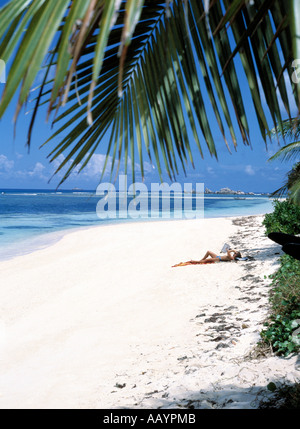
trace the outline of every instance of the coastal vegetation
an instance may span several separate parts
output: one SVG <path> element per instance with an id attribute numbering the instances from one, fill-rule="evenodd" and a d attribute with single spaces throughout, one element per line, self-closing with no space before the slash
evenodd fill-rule
<path id="1" fill-rule="evenodd" d="M 265 328 L 261 333 L 262 340 L 271 345 L 272 349 L 276 354 L 283 355 L 287 355 L 300 351 L 300 342 L 299 335 L 294 335 L 296 330 L 300 327 L 300 261 L 284 253 L 280 258 L 280 265 L 278 270 L 271 276 L 271 292 L 270 296 L 271 312 L 269 319 L 266 323 Z M 287 200 L 274 202 L 275 207 L 273 212 L 265 215 L 263 223 L 266 230 L 266 234 L 273 232 L 280 232 L 295 235 L 300 233 L 300 207 L 295 205 L 288 198 Z"/>
<path id="2" fill-rule="evenodd" d="M 275 354 L 286 356 L 300 352 L 300 261 L 284 253 L 280 258 L 280 267 L 271 277 L 271 291 L 270 298 L 271 312 L 263 330 L 261 332 L 262 343 L 269 345 Z M 300 235 L 300 164 L 299 160 L 300 148 L 300 122 L 298 118 L 293 119 L 285 122 L 281 135 L 286 139 L 291 139 L 292 142 L 284 146 L 270 158 L 270 162 L 278 158 L 283 161 L 294 159 L 295 163 L 287 175 L 287 179 L 282 187 L 273 192 L 272 196 L 283 196 L 287 197 L 284 201 L 274 200 L 274 212 L 265 215 L 263 223 L 265 227 L 266 235 L 272 232 L 282 232 L 287 234 Z M 271 400 L 261 404 L 261 408 L 278 408 L 299 409 L 300 403 L 300 382 L 293 385 L 276 386 L 273 382 L 267 387 L 276 394 Z"/>
<path id="3" fill-rule="evenodd" d="M 271 345 L 274 352 L 279 355 L 283 355 L 287 356 L 291 353 L 299 352 L 300 348 L 300 339 L 295 332 L 300 326 L 300 262 L 288 255 L 282 255 L 280 262 L 280 267 L 275 274 L 271 276 L 272 281 L 271 285 L 272 291 L 270 299 L 272 306 L 272 313 L 268 322 L 266 322 L 266 327 L 261 333 L 262 338 Z"/>
<path id="4" fill-rule="evenodd" d="M 273 204 L 274 208 L 273 212 L 266 214 L 263 223 L 266 229 L 266 233 L 267 235 L 273 232 L 280 232 L 295 235 L 300 234 L 300 207 L 295 205 L 288 200 L 275 200 Z"/>
<path id="5" fill-rule="evenodd" d="M 274 274 L 270 276 L 271 282 L 270 304 L 271 308 L 270 315 L 265 323 L 265 327 L 261 332 L 261 342 L 259 346 L 267 345 L 276 355 L 285 357 L 300 353 L 300 261 L 295 259 L 285 253 L 280 258 L 280 265 L 278 270 Z M 286 202 L 276 202 L 276 213 L 266 215 L 267 222 L 265 224 L 267 231 L 272 232 L 278 231 L 278 226 L 281 225 L 281 231 L 289 231 L 289 233 L 299 233 L 300 217 L 300 208 Z M 273 392 L 274 397 L 260 404 L 260 408 L 300 409 L 300 383 L 288 384 L 283 385 L 272 382 L 266 387 Z M 284 206 L 283 211 L 287 214 L 287 218 L 296 226 L 298 221 L 298 226 L 294 229 L 290 226 L 286 229 L 287 225 L 280 209 L 280 205 Z"/>
<path id="6" fill-rule="evenodd" d="M 271 285 L 272 289 L 271 297 L 272 311 L 270 319 L 266 324 L 267 328 L 262 331 L 261 335 L 264 341 L 269 342 L 276 353 L 286 355 L 296 352 L 300 350 L 300 340 L 299 335 L 294 336 L 296 328 L 300 327 L 300 261 L 284 253 L 280 258 L 280 267 L 271 277 L 272 281 Z M 267 235 L 273 232 L 281 232 L 287 234 L 296 235 L 300 234 L 300 164 L 299 160 L 300 150 L 300 122 L 298 118 L 294 118 L 293 120 L 285 121 L 283 129 L 281 133 L 284 139 L 292 139 L 291 143 L 285 145 L 268 160 L 273 162 L 276 158 L 284 161 L 293 159 L 296 161 L 289 173 L 287 175 L 287 179 L 282 187 L 273 192 L 272 196 L 287 196 L 283 201 L 277 200 L 274 201 L 274 212 L 265 215 L 263 223 Z M 275 134 L 275 129 L 271 133 Z"/>

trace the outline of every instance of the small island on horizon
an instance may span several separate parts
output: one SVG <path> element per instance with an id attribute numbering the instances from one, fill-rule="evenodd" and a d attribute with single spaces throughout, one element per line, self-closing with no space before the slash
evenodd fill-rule
<path id="1" fill-rule="evenodd" d="M 225 195 L 254 195 L 252 196 L 263 195 L 270 196 L 271 194 L 267 192 L 247 192 L 239 190 L 233 190 L 227 187 L 221 188 L 221 189 L 217 191 L 213 191 L 206 187 L 204 190 L 204 194 Z M 192 190 L 191 193 L 194 194 L 199 193 L 194 190 Z M 189 193 L 190 192 L 184 191 L 185 192 Z"/>
<path id="2" fill-rule="evenodd" d="M 239 190 L 236 191 L 231 189 L 227 187 L 221 188 L 221 189 L 217 191 L 213 191 L 206 187 L 204 191 L 204 194 L 224 194 L 243 195 L 270 195 L 270 193 L 261 192 L 257 193 L 251 192 L 246 192 Z"/>

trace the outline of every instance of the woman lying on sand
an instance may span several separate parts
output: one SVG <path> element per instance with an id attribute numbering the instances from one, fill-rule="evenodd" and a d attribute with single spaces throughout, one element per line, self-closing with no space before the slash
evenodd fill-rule
<path id="1" fill-rule="evenodd" d="M 191 260 L 186 262 L 182 262 L 178 264 L 171 266 L 173 267 L 189 265 L 200 264 L 215 263 L 213 262 L 229 261 L 234 260 L 237 258 L 241 258 L 241 253 L 238 251 L 231 249 L 233 250 L 227 250 L 227 255 L 225 256 L 219 256 L 214 253 L 215 252 L 207 251 L 206 253 L 202 259 L 198 261 Z"/>

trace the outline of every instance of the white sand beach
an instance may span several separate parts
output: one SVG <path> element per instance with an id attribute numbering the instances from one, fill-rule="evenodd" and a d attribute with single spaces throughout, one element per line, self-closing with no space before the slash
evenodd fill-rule
<path id="1" fill-rule="evenodd" d="M 272 381 L 276 383 L 300 381 L 296 357 L 282 358 L 273 356 L 249 359 L 249 354 L 259 339 L 259 332 L 268 313 L 268 296 L 270 280 L 266 277 L 277 269 L 280 247 L 266 238 L 261 223 L 264 216 L 251 216 L 239 218 L 225 218 L 131 223 L 97 227 L 70 232 L 49 247 L 0 263 L 0 408 L 71 408 L 254 408 L 258 408 L 260 400 L 273 394 L 267 390 L 267 384 Z M 250 260 L 171 268 L 173 264 L 191 259 L 200 259 L 208 249 L 219 253 L 225 241 L 241 250 L 243 256 L 252 256 Z"/>

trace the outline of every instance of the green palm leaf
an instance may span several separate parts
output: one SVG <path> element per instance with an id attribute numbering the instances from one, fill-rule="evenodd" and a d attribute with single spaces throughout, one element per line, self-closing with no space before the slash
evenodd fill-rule
<path id="1" fill-rule="evenodd" d="M 52 2 L 41 0 L 11 0 L 0 12 L 0 57 L 6 62 L 13 60 L 1 100 L 0 117 L 4 114 L 16 92 L 20 90 L 16 114 L 27 99 L 36 77 L 41 70 L 44 74 L 35 101 L 28 136 L 29 145 L 37 113 L 41 106 L 48 105 L 48 116 L 54 115 L 52 124 L 59 127 L 45 144 L 51 145 L 49 160 L 53 161 L 63 154 L 64 158 L 57 171 L 68 168 L 60 184 L 77 168 L 83 169 L 99 147 L 108 141 L 105 169 L 112 156 L 112 170 L 120 165 L 120 159 L 124 157 L 126 172 L 129 156 L 134 181 L 136 158 L 143 174 L 144 151 L 156 164 L 161 177 L 163 168 L 173 180 L 181 167 L 185 171 L 188 162 L 194 165 L 193 146 L 197 146 L 201 157 L 205 144 L 211 156 L 218 157 L 213 130 L 218 127 L 226 145 L 230 150 L 229 132 L 234 149 L 239 139 L 245 144 L 250 144 L 250 134 L 239 73 L 233 58 L 239 54 L 245 72 L 262 136 L 265 141 L 269 128 L 267 117 L 269 113 L 279 132 L 284 132 L 284 123 L 279 106 L 279 96 L 283 101 L 288 117 L 291 113 L 283 72 L 288 72 L 298 109 L 300 104 L 299 90 L 300 84 L 293 82 L 291 64 L 294 58 L 299 58 L 299 6 L 297 1 L 262 0 L 248 1 L 215 0 L 210 2 L 192 0 L 167 2 L 135 0 L 59 0 Z M 54 137 L 61 137 L 57 146 L 52 146 Z M 262 94 L 266 100 L 268 109 L 263 105 Z M 50 72 L 54 71 L 54 77 L 49 80 Z M 65 108 L 62 113 L 59 108 L 65 104 Z M 208 103 L 213 114 L 208 113 Z M 237 124 L 239 135 L 233 127 Z"/>
<path id="2" fill-rule="evenodd" d="M 300 141 L 296 142 L 294 142 L 286 145 L 274 154 L 269 160 L 270 161 L 281 159 L 281 161 L 287 161 L 300 158 Z"/>
<path id="3" fill-rule="evenodd" d="M 276 190 L 273 194 L 275 196 L 281 196 L 288 193 L 290 200 L 295 204 L 300 205 L 300 162 L 297 162 L 293 167 L 287 174 L 288 178 L 286 182 L 280 189 Z M 298 161 L 300 158 L 300 141 L 294 141 L 294 142 L 287 144 L 275 153 L 268 161 L 272 161 L 280 159 L 282 161 L 288 161 L 293 160 Z M 294 119 L 283 122 L 283 126 L 281 132 L 282 137 L 285 139 L 287 138 L 295 140 L 299 138 L 300 134 L 300 122 L 298 118 L 294 118 Z M 278 130 L 276 128 L 271 130 L 270 135 L 276 135 Z"/>
<path id="4" fill-rule="evenodd" d="M 290 192 L 290 199 L 292 202 L 293 203 L 300 206 L 300 179 L 298 176 L 298 178 L 294 183 L 289 190 Z"/>
<path id="5" fill-rule="evenodd" d="M 294 141 L 300 139 L 300 122 L 298 118 L 294 118 L 294 119 L 283 121 L 281 131 L 276 127 L 271 130 L 269 134 L 272 137 L 280 135 L 282 136 L 284 140 L 289 139 L 295 140 L 291 143 L 287 144 L 279 150 L 271 157 L 270 157 L 268 161 L 272 161 L 280 159 L 282 161 L 289 161 L 295 159 L 295 160 L 300 159 L 300 141 Z"/>
<path id="6" fill-rule="evenodd" d="M 287 174 L 287 179 L 283 186 L 272 193 L 272 196 L 279 198 L 280 197 L 286 197 L 287 194 L 288 198 L 293 204 L 300 205 L 300 162 L 299 162 L 294 165 L 294 166 Z"/>

